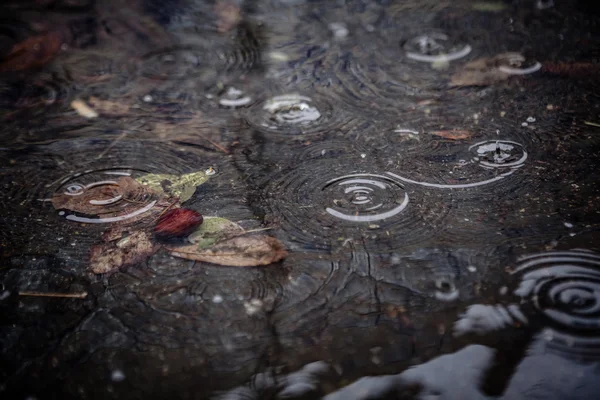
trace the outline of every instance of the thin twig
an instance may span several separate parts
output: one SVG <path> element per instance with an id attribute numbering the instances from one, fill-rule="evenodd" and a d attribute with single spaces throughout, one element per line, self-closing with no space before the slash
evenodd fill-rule
<path id="1" fill-rule="evenodd" d="M 64 298 L 77 298 L 82 299 L 88 296 L 88 292 L 74 293 L 67 293 L 45 292 L 24 291 L 20 291 L 17 293 L 21 296 L 45 297 Z"/>
<path id="2" fill-rule="evenodd" d="M 589 126 L 600 127 L 600 124 L 598 123 L 596 123 L 588 121 L 584 121 L 584 124 Z"/>

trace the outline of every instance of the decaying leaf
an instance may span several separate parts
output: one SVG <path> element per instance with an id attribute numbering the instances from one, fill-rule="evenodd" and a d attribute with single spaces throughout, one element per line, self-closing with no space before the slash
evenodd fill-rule
<path id="1" fill-rule="evenodd" d="M 30 69 L 37 69 L 42 67 L 51 61 L 60 50 L 63 43 L 63 35 L 59 32 L 53 31 L 40 35 L 31 37 L 21 42 L 14 45 L 11 50 L 0 63 L 0 72 L 18 72 Z"/>
<path id="2" fill-rule="evenodd" d="M 115 271 L 124 266 L 136 264 L 145 260 L 159 249 L 160 245 L 152 242 L 152 233 L 145 231 L 138 231 L 118 241 L 114 241 L 93 246 L 90 253 L 90 267 L 91 271 L 97 274 L 101 274 Z"/>
<path id="3" fill-rule="evenodd" d="M 204 249 L 220 241 L 244 234 L 245 230 L 239 225 L 224 218 L 214 217 L 205 217 L 202 225 L 193 233 L 188 237 L 188 241 L 196 245 L 196 249 Z"/>
<path id="4" fill-rule="evenodd" d="M 62 193 L 56 193 L 52 198 L 51 202 L 55 209 L 60 210 L 68 210 L 82 214 L 93 215 L 98 215 L 111 214 L 115 212 L 126 214 L 131 210 L 139 208 L 141 202 L 147 202 L 152 198 L 157 196 L 148 188 L 141 185 L 130 177 L 121 177 L 118 181 L 108 182 L 103 182 L 103 184 L 94 184 L 76 187 L 77 192 L 72 192 L 66 191 Z M 113 201 L 118 198 L 120 201 Z"/>
<path id="5" fill-rule="evenodd" d="M 501 55 L 489 58 L 480 58 L 472 61 L 466 64 L 463 69 L 454 74 L 451 79 L 450 86 L 485 86 L 494 84 L 508 79 L 510 75 L 498 69 L 498 62 L 503 56 Z"/>
<path id="6" fill-rule="evenodd" d="M 453 140 L 457 140 L 468 139 L 471 137 L 471 133 L 469 131 L 463 130 L 445 130 L 443 131 L 437 131 L 429 132 L 433 135 L 445 138 L 446 139 Z"/>
<path id="7" fill-rule="evenodd" d="M 157 192 L 179 198 L 181 202 L 185 202 L 192 197 L 197 187 L 207 181 L 209 176 L 206 172 L 201 171 L 191 173 L 182 175 L 160 174 L 147 174 L 135 179 L 141 184 Z"/>
<path id="8" fill-rule="evenodd" d="M 81 99 L 76 99 L 71 102 L 71 107 L 81 116 L 85 118 L 90 119 L 96 118 L 100 115 L 99 114 Z"/>
<path id="9" fill-rule="evenodd" d="M 217 30 L 222 33 L 228 32 L 238 24 L 241 20 L 241 11 L 239 6 L 229 1 L 223 0 L 218 0 L 215 6 L 215 11 L 218 16 L 218 23 Z"/>
<path id="10" fill-rule="evenodd" d="M 102 100 L 96 97 L 91 96 L 88 100 L 91 107 L 98 113 L 102 115 L 113 116 L 121 116 L 128 115 L 130 110 L 130 105 L 122 102 L 113 101 L 109 100 Z"/>
<path id="11" fill-rule="evenodd" d="M 279 261 L 286 257 L 287 253 L 280 241 L 275 238 L 264 235 L 258 235 L 254 236 L 239 236 L 219 242 L 206 249 L 199 249 L 197 244 L 175 247 L 166 247 L 172 256 L 198 261 L 207 262 L 220 265 L 246 267 L 266 265 Z"/>

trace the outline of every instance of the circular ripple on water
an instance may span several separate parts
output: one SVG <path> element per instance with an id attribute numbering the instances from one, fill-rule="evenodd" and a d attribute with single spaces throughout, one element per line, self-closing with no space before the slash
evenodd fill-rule
<path id="1" fill-rule="evenodd" d="M 526 163 L 529 157 L 525 146 L 515 141 L 502 139 L 493 139 L 478 142 L 470 145 L 461 143 L 451 143 L 444 147 L 440 147 L 440 151 L 424 155 L 423 157 L 398 160 L 401 172 L 390 172 L 388 175 L 406 184 L 445 190 L 474 188 L 489 185 L 502 186 L 506 191 L 506 185 L 518 175 L 519 171 Z M 515 184 L 509 184 L 514 188 Z"/>
<path id="2" fill-rule="evenodd" d="M 155 80 L 186 80 L 193 78 L 197 81 L 209 84 L 214 84 L 220 76 L 244 73 L 259 67 L 261 63 L 260 49 L 256 39 L 242 40 L 239 45 L 233 45 L 229 43 L 224 43 L 216 48 L 225 49 L 219 52 L 214 51 L 216 43 L 201 45 L 184 45 L 157 50 L 144 55 L 140 61 L 139 74 L 144 77 Z"/>
<path id="3" fill-rule="evenodd" d="M 342 110 L 338 110 L 321 96 L 311 96 L 293 93 L 274 96 L 258 103 L 253 107 L 249 108 L 245 114 L 247 122 L 256 129 L 266 133 L 274 133 L 284 135 L 302 135 L 328 133 L 335 130 L 349 129 L 348 124 L 352 121 Z"/>
<path id="4" fill-rule="evenodd" d="M 544 316 L 548 325 L 543 334 L 549 346 L 567 354 L 600 358 L 600 256 L 596 253 L 580 250 L 572 251 L 550 252 L 522 257 L 512 275 L 520 278 L 520 283 L 514 294 L 531 303 L 536 310 Z"/>
<path id="5" fill-rule="evenodd" d="M 365 240 L 383 247 L 407 246 L 425 241 L 430 238 L 448 212 L 447 198 L 443 198 L 437 193 L 419 190 L 407 190 L 402 182 L 385 173 L 370 172 L 373 168 L 366 159 L 340 159 L 314 160 L 295 166 L 264 182 L 266 186 L 266 201 L 271 210 L 270 218 L 279 223 L 290 239 L 307 248 L 329 248 L 336 242 L 342 244 L 348 240 Z"/>
<path id="6" fill-rule="evenodd" d="M 70 221 L 92 224 L 105 224 L 125 222 L 141 217 L 150 212 L 159 200 L 158 196 L 145 193 L 132 199 L 125 199 L 123 195 L 126 189 L 120 186 L 120 178 L 126 177 L 134 179 L 146 174 L 148 172 L 129 168 L 108 168 L 106 169 L 86 170 L 71 175 L 50 186 L 56 188 L 51 198 L 74 199 L 85 199 L 80 203 L 76 203 L 68 209 L 58 211 L 59 215 Z"/>

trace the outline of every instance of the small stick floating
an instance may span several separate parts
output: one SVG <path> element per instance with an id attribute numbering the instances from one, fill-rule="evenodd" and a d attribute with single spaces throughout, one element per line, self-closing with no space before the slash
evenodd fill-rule
<path id="1" fill-rule="evenodd" d="M 74 293 L 67 293 L 45 292 L 24 291 L 20 291 L 17 293 L 21 296 L 45 297 L 66 298 L 77 298 L 82 299 L 88 296 L 88 292 Z"/>

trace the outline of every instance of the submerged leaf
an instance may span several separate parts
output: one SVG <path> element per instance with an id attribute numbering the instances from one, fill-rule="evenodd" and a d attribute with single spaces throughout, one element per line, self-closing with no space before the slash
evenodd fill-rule
<path id="1" fill-rule="evenodd" d="M 196 172 L 182 175 L 162 174 L 147 174 L 135 179 L 140 183 L 150 188 L 155 191 L 179 198 L 182 203 L 190 199 L 193 195 L 197 187 L 207 181 L 210 175 L 203 171 Z"/>
<path id="2" fill-rule="evenodd" d="M 286 257 L 287 253 L 280 241 L 275 238 L 264 235 L 258 235 L 254 236 L 240 236 L 217 243 L 207 249 L 198 249 L 198 245 L 191 245 L 175 247 L 166 247 L 172 256 L 198 261 L 207 262 L 220 265 L 246 267 L 266 265 L 279 261 Z"/>
<path id="3" fill-rule="evenodd" d="M 434 131 L 430 133 L 433 135 L 438 136 L 446 139 L 453 140 L 457 140 L 468 139 L 471 137 L 471 133 L 469 131 L 463 130 L 445 130 L 443 131 Z"/>
<path id="4" fill-rule="evenodd" d="M 206 217 L 202 225 L 193 233 L 187 239 L 193 244 L 197 245 L 197 249 L 201 250 L 223 240 L 244 234 L 245 232 L 243 228 L 237 224 L 224 218 L 214 217 Z"/>
<path id="5" fill-rule="evenodd" d="M 10 51 L 0 62 L 0 72 L 18 72 L 30 69 L 37 69 L 41 68 L 51 61 L 59 52 L 63 43 L 63 35 L 57 31 L 52 31 L 40 35 L 31 37 L 14 45 Z"/>
<path id="6" fill-rule="evenodd" d="M 90 257 L 90 268 L 93 273 L 100 274 L 115 271 L 124 266 L 136 264 L 145 260 L 159 249 L 160 245 L 152 242 L 152 233 L 144 231 L 138 231 L 120 240 L 96 245 L 91 248 Z"/>
<path id="7" fill-rule="evenodd" d="M 510 75 L 500 70 L 497 65 L 498 57 L 493 57 L 491 58 L 480 58 L 472 61 L 466 64 L 463 69 L 454 74 L 451 79 L 450 86 L 485 86 L 497 83 L 508 79 Z"/>

